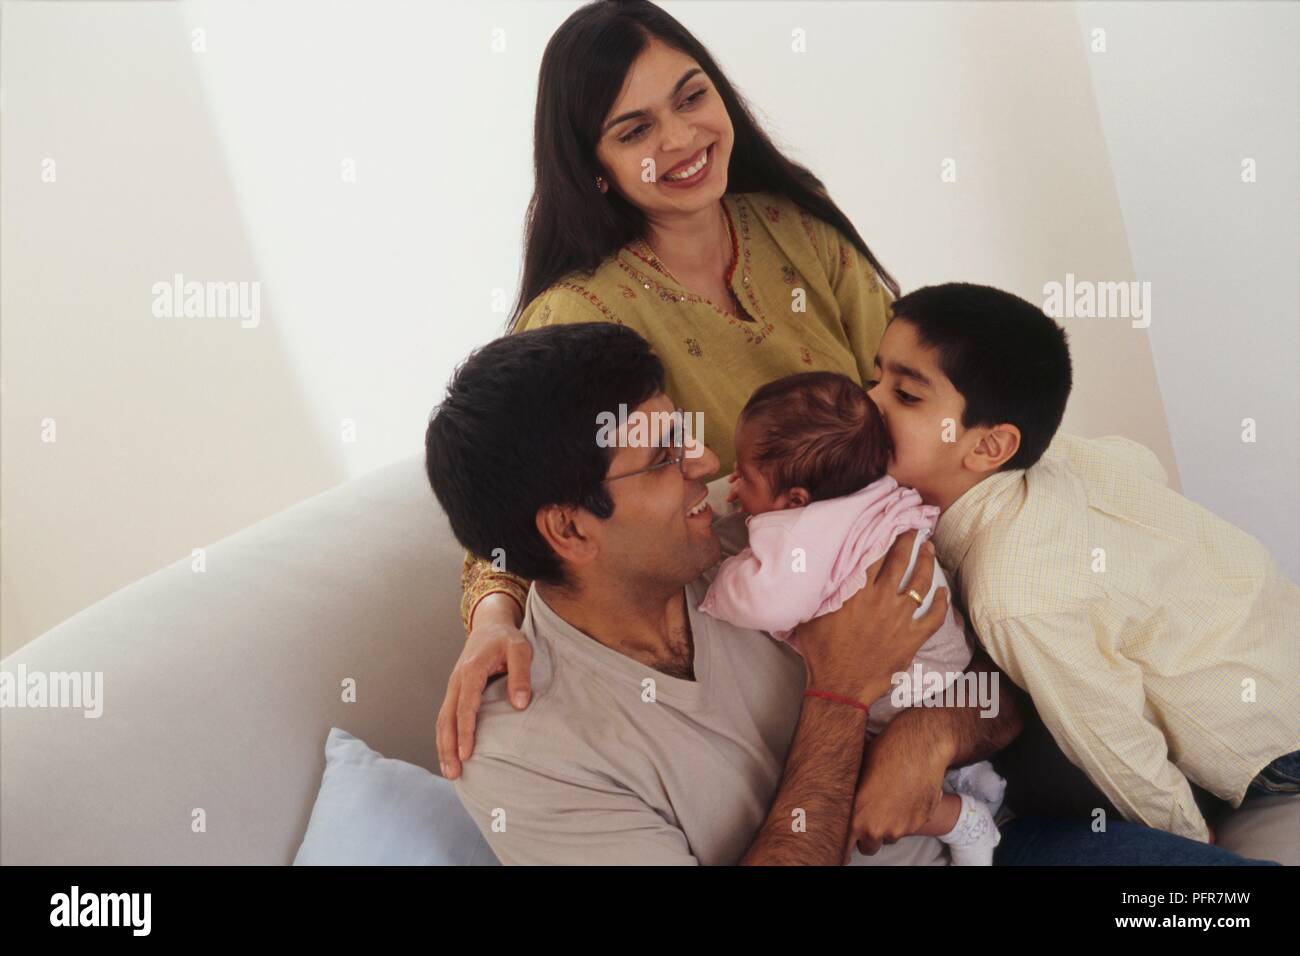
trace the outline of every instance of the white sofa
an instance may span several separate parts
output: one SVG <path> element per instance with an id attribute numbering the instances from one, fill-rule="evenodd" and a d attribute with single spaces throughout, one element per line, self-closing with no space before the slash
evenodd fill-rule
<path id="1" fill-rule="evenodd" d="M 290 864 L 302 839 L 324 768 L 323 746 L 331 725 L 345 729 L 384 754 L 436 770 L 435 721 L 447 677 L 464 641 L 457 614 L 462 553 L 425 480 L 421 456 L 413 456 L 317 496 L 209 547 L 203 574 L 182 560 L 106 598 L 20 649 L 2 663 L 9 672 L 103 672 L 103 716 L 87 719 L 79 709 L 0 709 L 0 864 Z M 1258 815 L 1220 832 L 1224 844 L 1246 853 L 1294 837 L 1296 818 Z M 711 484 L 712 502 L 721 513 L 726 477 Z M 344 702 L 343 684 L 355 680 L 356 702 Z M 205 829 L 195 833 L 196 811 L 202 809 Z"/>

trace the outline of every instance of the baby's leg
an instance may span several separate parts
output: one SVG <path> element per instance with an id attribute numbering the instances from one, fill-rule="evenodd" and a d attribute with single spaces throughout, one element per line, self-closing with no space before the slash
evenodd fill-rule
<path id="1" fill-rule="evenodd" d="M 956 866 L 992 866 L 994 848 L 1000 843 L 1000 833 L 994 821 L 994 812 L 990 805 L 966 793 L 944 795 L 956 799 L 959 805 L 956 821 L 949 831 L 937 835 L 940 841 L 949 845 L 952 863 Z"/>
<path id="2" fill-rule="evenodd" d="M 916 831 L 916 835 L 935 836 L 942 836 L 951 832 L 957 823 L 961 813 L 961 799 L 959 795 L 952 793 L 944 792 L 938 805 L 928 820 Z"/>
<path id="3" fill-rule="evenodd" d="M 1005 796 L 1006 780 L 999 775 L 987 760 L 946 772 L 943 786 L 945 791 L 960 795 L 963 807 L 960 820 L 950 834 L 940 836 L 941 841 L 950 844 L 953 865 L 991 865 L 993 850 L 1000 842 L 1001 837 L 994 820 Z"/>
<path id="4" fill-rule="evenodd" d="M 944 792 L 938 805 L 928 820 L 915 832 L 919 835 L 934 836 L 949 845 L 953 866 L 991 866 L 993 850 L 1000 841 L 1000 834 L 993 820 L 993 812 L 989 805 L 967 794 Z"/>
<path id="5" fill-rule="evenodd" d="M 1005 792 L 1005 780 L 998 775 L 986 761 L 946 773 L 940 802 L 928 820 L 916 831 L 917 835 L 936 836 L 949 847 L 953 865 L 991 865 L 993 851 L 1000 841 L 1000 833 L 993 819 Z"/>

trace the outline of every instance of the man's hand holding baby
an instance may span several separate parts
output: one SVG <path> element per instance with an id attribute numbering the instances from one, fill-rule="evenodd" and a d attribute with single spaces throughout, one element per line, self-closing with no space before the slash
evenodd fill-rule
<path id="1" fill-rule="evenodd" d="M 914 707 L 900 714 L 865 748 L 845 856 L 856 842 L 860 852 L 869 855 L 907 835 L 932 831 L 919 829 L 939 804 L 944 777 L 949 768 L 984 761 L 1011 743 L 1023 728 L 1026 703 L 1022 692 L 1004 676 L 979 648 L 967 668 L 999 689 L 999 707 L 995 715 L 987 715 L 978 701 L 967 702 L 964 706 Z"/>
<path id="2" fill-rule="evenodd" d="M 847 599 L 839 609 L 799 625 L 797 632 L 807 671 L 807 688 L 851 697 L 866 706 L 892 690 L 892 675 L 905 670 L 921 645 L 942 626 L 948 607 L 948 589 L 938 588 L 929 611 L 920 618 L 912 618 L 919 604 L 908 593 L 900 593 L 900 584 L 915 542 L 915 530 L 899 535 L 885 555 L 868 568 L 866 585 Z M 927 594 L 931 585 L 935 563 L 932 543 L 924 542 L 909 588 L 919 594 Z"/>
<path id="3" fill-rule="evenodd" d="M 935 746 L 931 737 L 918 736 L 916 724 L 899 716 L 886 727 L 881 734 L 866 744 L 851 820 L 846 857 L 855 841 L 860 852 L 870 855 L 906 836 L 919 833 L 939 805 L 944 774 L 948 768 L 950 751 Z"/>

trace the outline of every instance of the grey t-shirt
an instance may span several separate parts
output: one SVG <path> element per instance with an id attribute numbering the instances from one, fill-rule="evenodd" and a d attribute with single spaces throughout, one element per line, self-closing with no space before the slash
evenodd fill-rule
<path id="1" fill-rule="evenodd" d="M 505 680 L 494 681 L 484 692 L 473 753 L 455 784 L 460 799 L 504 864 L 735 864 L 751 845 L 775 798 L 801 709 L 805 678 L 802 658 L 766 633 L 732 626 L 696 610 L 718 568 L 714 567 L 684 589 L 694 642 L 694 682 L 669 676 L 604 646 L 567 623 L 531 587 L 521 629 L 533 647 L 532 701 L 520 712 L 507 701 Z M 886 847 L 873 857 L 852 856 L 855 864 L 945 864 L 947 858 L 936 838 L 913 836 Z M 744 527 L 729 516 L 715 522 L 726 555 L 743 547 Z"/>

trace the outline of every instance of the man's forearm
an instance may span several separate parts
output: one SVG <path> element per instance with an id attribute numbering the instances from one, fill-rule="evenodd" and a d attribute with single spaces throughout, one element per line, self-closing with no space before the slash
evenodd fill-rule
<path id="1" fill-rule="evenodd" d="M 996 668 L 982 651 L 977 651 L 965 673 L 987 682 L 995 708 L 988 708 L 976 698 L 972 700 L 969 695 L 962 706 L 924 706 L 909 708 L 896 717 L 886 732 L 907 736 L 916 753 L 943 753 L 948 767 L 965 765 L 986 759 L 1006 747 L 1019 735 L 1024 723 L 1024 710 L 1020 702 L 1020 690 Z M 995 709 L 996 713 L 985 715 L 985 709 Z"/>
<path id="2" fill-rule="evenodd" d="M 814 697 L 805 697 L 779 789 L 766 819 L 750 849 L 740 861 L 741 865 L 837 865 L 842 864 L 861 761 L 867 721 L 867 712 L 846 704 Z"/>

